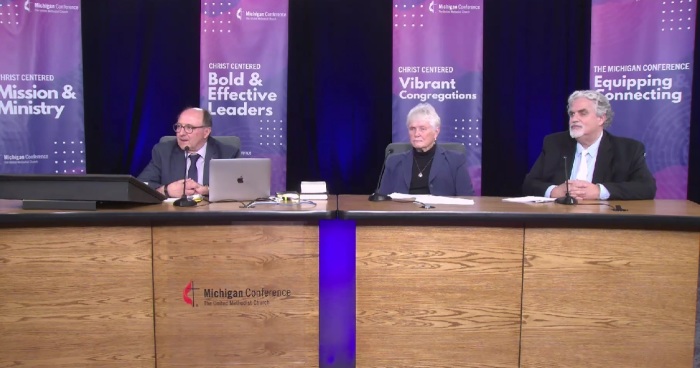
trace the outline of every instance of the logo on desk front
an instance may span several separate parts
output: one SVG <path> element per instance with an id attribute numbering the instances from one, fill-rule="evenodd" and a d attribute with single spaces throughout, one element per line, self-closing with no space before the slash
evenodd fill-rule
<path id="1" fill-rule="evenodd" d="M 216 306 L 269 306 L 273 300 L 285 300 L 291 297 L 292 292 L 291 289 L 283 289 L 249 288 L 242 289 L 226 288 L 211 288 L 207 287 L 203 288 L 195 288 L 193 279 L 182 289 L 182 298 L 185 303 L 194 307 L 200 307 L 194 298 L 198 290 L 204 290 L 197 300 L 203 301 L 205 307 Z"/>
<path id="2" fill-rule="evenodd" d="M 195 290 L 197 290 L 194 286 L 194 282 L 191 280 L 185 287 L 183 290 L 183 298 L 184 302 L 190 305 L 195 306 L 194 301 Z"/>

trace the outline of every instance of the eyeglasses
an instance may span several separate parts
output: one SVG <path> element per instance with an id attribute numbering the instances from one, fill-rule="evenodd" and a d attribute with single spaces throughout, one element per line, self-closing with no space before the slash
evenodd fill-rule
<path id="1" fill-rule="evenodd" d="M 206 126 L 198 126 L 196 127 L 189 125 L 174 124 L 173 126 L 173 130 L 176 132 L 180 132 L 181 129 L 184 129 L 187 134 L 192 133 L 195 129 L 206 128 Z"/>

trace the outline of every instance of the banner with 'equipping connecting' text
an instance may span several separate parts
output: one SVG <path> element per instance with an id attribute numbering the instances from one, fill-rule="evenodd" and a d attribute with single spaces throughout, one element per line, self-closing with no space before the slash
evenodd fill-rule
<path id="1" fill-rule="evenodd" d="M 646 148 L 646 161 L 657 182 L 657 199 L 685 199 L 687 194 L 690 117 L 694 43 L 696 19 L 696 1 L 684 1 L 593 0 L 592 7 L 591 64 L 591 88 L 604 93 L 611 103 L 615 116 L 609 129 L 613 134 L 633 138 L 643 142 Z"/>

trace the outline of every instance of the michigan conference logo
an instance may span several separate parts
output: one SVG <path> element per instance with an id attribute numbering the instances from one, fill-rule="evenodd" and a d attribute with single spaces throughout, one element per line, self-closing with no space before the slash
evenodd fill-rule
<path id="1" fill-rule="evenodd" d="M 33 11 L 38 12 L 60 14 L 66 14 L 70 12 L 77 12 L 81 9 L 79 5 L 58 4 L 51 2 L 39 2 L 37 1 L 33 3 Z M 31 4 L 30 0 L 25 1 L 25 8 L 27 11 L 31 11 Z"/>
<path id="2" fill-rule="evenodd" d="M 211 24 L 215 26 L 222 24 L 226 21 L 228 25 L 233 21 L 276 21 L 288 18 L 287 9 L 282 7 L 277 4 L 276 8 L 282 8 L 282 10 L 266 9 L 251 9 L 248 7 L 239 6 L 241 1 L 232 1 L 224 3 L 212 1 L 213 2 L 205 2 L 202 7 L 202 14 L 213 20 L 204 20 L 204 24 Z M 213 33 L 221 28 L 210 29 Z M 263 7 L 262 5 L 257 8 Z"/>
<path id="3" fill-rule="evenodd" d="M 432 14 L 436 13 L 443 14 L 469 14 L 474 11 L 478 11 L 482 9 L 480 5 L 474 5 L 467 3 L 458 4 L 454 4 L 436 3 L 434 0 L 430 2 L 428 9 Z"/>
<path id="4" fill-rule="evenodd" d="M 233 288 L 223 287 L 209 287 L 195 288 L 195 284 L 192 279 L 182 290 L 182 299 L 184 303 L 193 307 L 200 307 L 200 303 L 205 307 L 244 306 L 268 306 L 275 302 L 286 300 L 290 298 L 292 294 L 291 289 L 277 288 L 273 289 L 262 287 Z"/>
<path id="5" fill-rule="evenodd" d="M 257 21 L 277 21 L 283 19 L 287 17 L 287 13 L 282 11 L 274 11 L 252 10 L 244 10 L 241 8 L 239 8 L 235 16 L 240 20 Z"/>

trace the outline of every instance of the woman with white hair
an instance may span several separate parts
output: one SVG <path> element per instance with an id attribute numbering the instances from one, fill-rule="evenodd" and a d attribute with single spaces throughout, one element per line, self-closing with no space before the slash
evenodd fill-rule
<path id="1" fill-rule="evenodd" d="M 379 188 L 378 193 L 386 195 L 393 193 L 414 194 L 428 194 L 444 196 L 466 196 L 473 195 L 473 188 L 467 168 L 467 162 L 465 154 L 443 148 L 436 142 L 440 132 L 440 118 L 432 105 L 428 103 L 420 103 L 408 112 L 406 124 L 413 149 L 403 152 L 390 155 L 387 159 L 385 171 Z"/>

